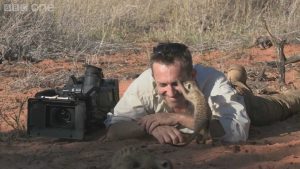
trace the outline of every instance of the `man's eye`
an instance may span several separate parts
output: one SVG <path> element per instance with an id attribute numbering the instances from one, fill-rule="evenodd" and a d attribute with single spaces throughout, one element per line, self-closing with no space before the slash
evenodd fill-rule
<path id="1" fill-rule="evenodd" d="M 172 84 L 171 82 L 171 86 L 175 87 L 179 85 L 178 84 L 177 82 L 173 82 Z"/>
<path id="2" fill-rule="evenodd" d="M 168 84 L 161 83 L 157 85 L 161 86 L 159 87 L 166 87 L 167 85 Z"/>

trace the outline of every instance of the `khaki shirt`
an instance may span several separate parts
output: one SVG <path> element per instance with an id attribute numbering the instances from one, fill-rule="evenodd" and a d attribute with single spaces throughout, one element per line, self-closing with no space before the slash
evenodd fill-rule
<path id="1" fill-rule="evenodd" d="M 224 74 L 213 68 L 200 65 L 195 65 L 194 68 L 197 72 L 196 79 L 198 86 L 206 97 L 212 112 L 213 116 L 218 118 L 222 125 L 226 133 L 222 140 L 232 142 L 245 141 L 248 137 L 248 133 L 250 124 L 250 120 L 246 112 L 244 101 L 242 96 L 235 91 L 228 82 Z M 112 113 L 108 113 L 108 117 L 105 123 L 107 126 L 122 121 L 127 121 L 139 118 L 152 113 L 167 113 L 171 112 L 161 96 L 157 92 L 155 88 L 156 85 L 152 75 L 151 69 L 146 69 L 138 78 L 133 81 L 115 107 Z"/>

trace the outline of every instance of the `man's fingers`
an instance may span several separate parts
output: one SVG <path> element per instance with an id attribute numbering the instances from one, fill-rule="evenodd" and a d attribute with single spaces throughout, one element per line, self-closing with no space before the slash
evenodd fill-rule
<path id="1" fill-rule="evenodd" d="M 164 140 L 163 135 L 159 135 L 155 138 L 158 140 L 160 144 L 164 144 Z"/>
<path id="2" fill-rule="evenodd" d="M 150 125 L 148 133 L 152 133 L 152 132 L 156 127 L 160 125 L 159 122 L 155 121 L 152 123 L 150 124 L 152 125 Z"/>
<path id="3" fill-rule="evenodd" d="M 185 142 L 184 141 L 184 140 L 183 136 L 179 130 L 175 128 L 174 127 L 174 132 L 176 135 L 179 141 L 179 143 Z"/>
<path id="4" fill-rule="evenodd" d="M 171 139 L 172 137 L 172 142 L 173 144 L 177 144 L 183 142 L 184 140 L 182 136 L 182 135 L 178 129 L 174 128 L 172 128 L 172 131 L 170 133 Z"/>
<path id="5" fill-rule="evenodd" d="M 171 144 L 172 143 L 172 139 L 170 135 L 171 134 L 164 134 L 163 137 L 164 142 L 162 142 L 166 144 L 167 143 Z"/>
<path id="6" fill-rule="evenodd" d="M 158 136 L 161 136 L 159 137 L 155 137 L 158 138 L 159 142 L 162 144 L 177 144 L 181 142 L 183 142 L 183 138 L 181 134 L 176 128 L 169 126 L 165 126 L 163 127 L 158 129 L 159 131 Z"/>
<path id="7" fill-rule="evenodd" d="M 164 144 L 165 143 L 164 138 L 165 132 L 164 134 L 164 129 L 162 128 L 158 128 L 152 133 L 151 133 L 159 142 L 160 144 Z"/>
<path id="8" fill-rule="evenodd" d="M 175 131 L 174 133 L 173 131 L 169 133 L 170 139 L 171 137 L 171 141 L 170 144 L 177 144 L 179 141 L 179 139 L 175 133 Z"/>
<path id="9" fill-rule="evenodd" d="M 153 125 L 151 124 L 155 122 L 151 119 L 150 120 L 148 119 L 145 124 L 145 128 L 148 133 L 151 133 L 149 132 L 150 130 L 150 126 Z"/>
<path id="10" fill-rule="evenodd" d="M 142 126 L 148 133 L 149 131 L 149 129 L 154 120 L 153 121 L 153 116 L 151 115 L 146 115 L 148 116 L 144 116 L 144 117 L 139 119 L 137 122 L 140 126 Z"/>

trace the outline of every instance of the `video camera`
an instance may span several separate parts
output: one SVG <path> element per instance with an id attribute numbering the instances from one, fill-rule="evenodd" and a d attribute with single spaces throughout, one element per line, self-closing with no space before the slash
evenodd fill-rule
<path id="1" fill-rule="evenodd" d="M 37 93 L 34 98 L 28 98 L 28 105 L 27 132 L 30 136 L 45 136 L 59 138 L 83 139 L 86 131 L 95 125 L 104 127 L 103 122 L 106 118 L 106 114 L 115 106 L 119 99 L 119 94 L 118 79 L 104 79 L 102 69 L 91 65 L 86 65 L 85 75 L 77 78 L 73 75 L 70 78 L 67 84 L 62 88 L 45 90 Z"/>

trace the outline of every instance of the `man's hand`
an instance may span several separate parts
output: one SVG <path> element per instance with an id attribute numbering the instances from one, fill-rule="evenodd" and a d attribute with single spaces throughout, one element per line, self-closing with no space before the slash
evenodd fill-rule
<path id="1" fill-rule="evenodd" d="M 148 133 L 152 133 L 155 128 L 161 125 L 166 125 L 173 126 L 177 124 L 178 124 L 178 118 L 177 114 L 171 113 L 155 113 L 157 114 L 153 114 L 147 115 L 143 117 L 138 120 L 138 124 L 142 126 L 147 132 Z"/>
<path id="2" fill-rule="evenodd" d="M 162 144 L 176 144 L 184 142 L 184 139 L 180 131 L 174 127 L 170 126 L 157 126 L 157 127 L 153 129 L 152 133 L 149 134 L 151 134 Z"/>

